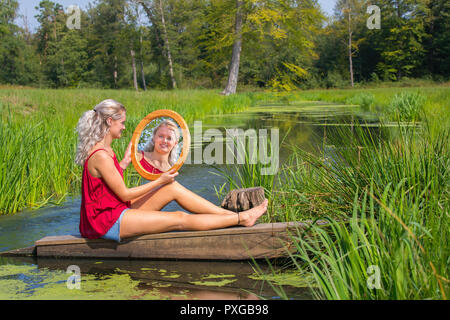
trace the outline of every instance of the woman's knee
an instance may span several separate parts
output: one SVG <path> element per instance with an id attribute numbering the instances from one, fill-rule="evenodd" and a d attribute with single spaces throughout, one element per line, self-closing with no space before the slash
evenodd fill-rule
<path id="1" fill-rule="evenodd" d="M 176 211 L 171 213 L 175 216 L 175 229 L 179 231 L 185 230 L 188 229 L 189 225 L 189 216 L 191 216 L 187 213 L 182 211 Z"/>

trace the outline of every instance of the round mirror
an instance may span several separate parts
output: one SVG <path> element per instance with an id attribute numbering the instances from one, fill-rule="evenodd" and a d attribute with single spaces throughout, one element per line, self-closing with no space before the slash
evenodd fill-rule
<path id="1" fill-rule="evenodd" d="M 144 178 L 148 180 L 155 180 L 163 173 L 172 170 L 178 171 L 184 163 L 187 157 L 190 146 L 190 135 L 188 127 L 184 119 L 177 113 L 171 110 L 157 110 L 147 115 L 139 124 L 136 128 L 133 134 L 131 156 L 133 165 L 139 174 Z"/>

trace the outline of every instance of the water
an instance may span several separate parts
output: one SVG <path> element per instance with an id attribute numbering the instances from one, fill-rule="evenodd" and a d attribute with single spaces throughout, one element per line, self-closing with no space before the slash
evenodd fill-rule
<path id="1" fill-rule="evenodd" d="M 279 299 L 281 293 L 255 272 L 254 266 L 248 262 L 150 261 L 130 261 L 91 259 L 76 260 L 72 259 L 0 258 L 0 299 L 168 299 Z M 359 113 L 355 107 L 326 104 L 297 102 L 288 106 L 274 105 L 263 105 L 253 108 L 249 112 L 232 115 L 212 116 L 202 119 L 203 130 L 214 128 L 222 131 L 233 128 L 248 129 L 279 128 L 281 140 L 289 132 L 280 150 L 280 162 L 283 163 L 289 154 L 289 144 L 312 150 L 317 146 L 326 146 L 327 139 L 331 139 L 336 129 L 345 125 L 352 131 L 354 121 L 363 120 L 367 122 L 368 130 L 376 130 L 376 120 L 372 116 Z M 34 241 L 49 235 L 78 234 L 80 197 L 69 199 L 61 206 L 25 211 L 12 216 L 0 216 L 0 251 L 32 246 Z M 222 178 L 214 174 L 215 170 L 210 166 L 204 165 L 184 164 L 176 181 L 215 204 L 220 204 L 213 186 L 218 188 L 225 182 Z M 310 299 L 311 295 L 305 281 L 289 270 L 285 270 L 277 275 L 271 275 L 271 280 L 283 285 L 283 290 L 290 299 Z M 68 267 L 73 265 L 78 266 L 81 273 L 80 289 L 69 290 L 67 281 L 72 274 L 66 273 Z M 184 210 L 174 202 L 162 209 L 166 211 Z M 269 275 L 268 266 L 261 261 L 258 266 Z M 200 146 L 194 143 L 190 153 Z"/>

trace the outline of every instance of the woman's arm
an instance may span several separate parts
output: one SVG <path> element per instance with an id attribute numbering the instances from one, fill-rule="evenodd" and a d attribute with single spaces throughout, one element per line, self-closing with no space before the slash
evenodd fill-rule
<path id="1" fill-rule="evenodd" d="M 120 174 L 114 164 L 114 160 L 106 153 L 100 152 L 93 156 L 90 161 L 94 161 L 94 167 L 99 173 L 105 182 L 114 193 L 124 202 L 133 200 L 138 198 L 149 192 L 155 188 L 174 181 L 178 172 L 167 172 L 161 175 L 161 177 L 156 180 L 137 187 L 127 188 Z"/>
<path id="2" fill-rule="evenodd" d="M 121 162 L 119 163 L 122 169 L 125 171 L 129 164 L 130 164 L 131 160 L 131 152 L 132 142 L 131 140 L 127 148 L 123 158 Z"/>

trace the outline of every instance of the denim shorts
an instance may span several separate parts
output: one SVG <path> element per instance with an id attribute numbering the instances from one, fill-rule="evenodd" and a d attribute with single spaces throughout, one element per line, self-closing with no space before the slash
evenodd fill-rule
<path id="1" fill-rule="evenodd" d="M 120 228 L 121 222 L 125 212 L 130 209 L 128 208 L 121 213 L 121 214 L 117 220 L 114 224 L 108 231 L 105 235 L 101 237 L 101 238 L 109 240 L 113 240 L 120 243 L 121 242 L 120 235 Z"/>

